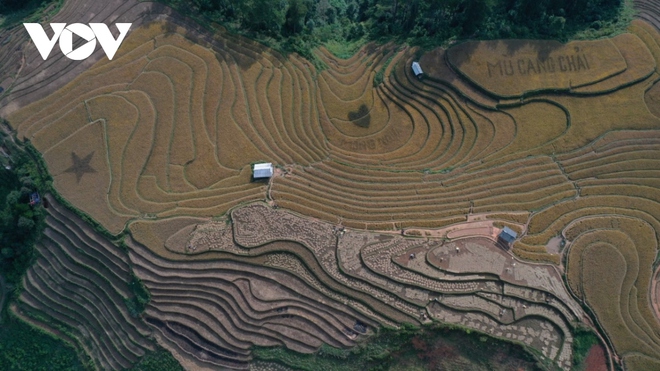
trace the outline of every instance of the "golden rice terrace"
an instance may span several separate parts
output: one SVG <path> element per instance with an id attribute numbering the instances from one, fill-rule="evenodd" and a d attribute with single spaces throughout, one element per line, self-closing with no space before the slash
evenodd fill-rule
<path id="1" fill-rule="evenodd" d="M 346 349 L 367 340 L 382 326 L 420 325 L 438 320 L 519 344 L 564 370 L 572 369 L 575 330 L 581 326 L 593 327 L 605 347 L 609 365 L 631 370 L 660 370 L 660 271 L 657 266 L 660 231 L 660 2 L 636 1 L 640 14 L 625 33 L 609 39 L 564 43 L 532 40 L 470 41 L 426 52 L 409 46 L 367 44 L 349 59 L 340 59 L 321 47 L 314 53 L 328 67 L 320 71 L 298 55 L 285 56 L 260 44 L 216 29 L 213 33 L 177 16 L 154 16 L 152 2 L 115 2 L 97 6 L 95 20 L 134 22 L 130 33 L 111 62 L 98 52 L 87 62 L 73 62 L 58 54 L 43 62 L 22 28 L 2 32 L 7 42 L 0 44 L 0 113 L 20 139 L 28 140 L 41 153 L 54 180 L 54 189 L 70 206 L 52 197 L 37 261 L 24 278 L 24 290 L 11 310 L 34 325 L 62 336 L 94 361 L 94 368 L 119 370 L 130 367 L 157 344 L 170 351 L 186 370 L 272 369 L 253 362 L 253 347 L 281 346 L 302 353 L 316 353 L 322 345 Z M 142 316 L 131 317 L 124 304 L 132 277 L 140 278 L 152 296 Z M 252 164 L 273 162 L 276 171 L 267 182 L 252 180 Z M 50 22 L 65 21 L 78 13 L 83 0 L 71 0 Z M 124 241 L 120 248 L 80 218 L 81 212 Z M 511 243 L 501 237 L 504 228 L 515 233 Z M 419 62 L 424 76 L 417 78 L 411 63 Z M 373 84 L 377 73 L 384 75 L 383 83 Z"/>

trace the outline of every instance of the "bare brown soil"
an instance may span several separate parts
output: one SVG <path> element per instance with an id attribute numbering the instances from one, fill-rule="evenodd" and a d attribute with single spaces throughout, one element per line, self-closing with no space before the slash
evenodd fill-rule
<path id="1" fill-rule="evenodd" d="M 587 355 L 585 362 L 586 366 L 585 371 L 609 371 L 608 365 L 603 347 L 599 345 L 592 346 Z"/>

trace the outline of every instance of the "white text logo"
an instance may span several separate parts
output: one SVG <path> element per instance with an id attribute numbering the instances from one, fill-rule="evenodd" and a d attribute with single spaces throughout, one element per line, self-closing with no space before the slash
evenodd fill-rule
<path id="1" fill-rule="evenodd" d="M 95 51 L 97 39 L 110 61 L 114 56 L 125 37 L 132 23 L 117 23 L 116 26 L 119 31 L 119 35 L 117 39 L 114 38 L 107 25 L 100 23 L 91 23 L 88 25 L 77 23 L 66 25 L 66 23 L 50 23 L 51 27 L 54 33 L 52 38 L 49 39 L 45 31 L 41 25 L 37 23 L 23 23 L 43 59 L 46 60 L 58 39 L 60 48 L 63 54 L 68 58 L 72 60 L 82 60 L 87 58 Z M 73 49 L 73 33 L 87 41 L 86 43 L 74 50 Z"/>

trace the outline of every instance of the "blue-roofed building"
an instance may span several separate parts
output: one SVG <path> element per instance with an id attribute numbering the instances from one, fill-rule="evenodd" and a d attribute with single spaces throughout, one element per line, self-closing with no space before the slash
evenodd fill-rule
<path id="1" fill-rule="evenodd" d="M 498 237 L 498 240 L 504 244 L 505 246 L 510 247 L 517 237 L 517 233 L 508 227 L 505 226 L 501 231 Z"/>
<path id="2" fill-rule="evenodd" d="M 39 204 L 41 201 L 41 199 L 39 193 L 35 192 L 30 195 L 29 203 L 31 207 Z"/>

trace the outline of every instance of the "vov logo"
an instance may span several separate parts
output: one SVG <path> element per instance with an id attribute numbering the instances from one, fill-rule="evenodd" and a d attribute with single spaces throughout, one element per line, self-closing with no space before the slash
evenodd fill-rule
<path id="1" fill-rule="evenodd" d="M 116 26 L 120 33 L 117 39 L 114 38 L 107 25 L 100 23 L 90 23 L 89 26 L 81 23 L 74 23 L 67 26 L 66 23 L 50 23 L 51 27 L 54 33 L 53 37 L 49 39 L 45 31 L 41 25 L 37 23 L 23 23 L 24 26 L 28 32 L 41 56 L 46 61 L 55 44 L 59 40 L 59 45 L 62 52 L 66 57 L 72 60 L 83 60 L 89 57 L 96 49 L 96 41 L 98 41 L 110 61 L 114 56 L 129 30 L 131 23 L 117 23 Z M 74 33 L 88 42 L 73 51 L 73 35 Z"/>

